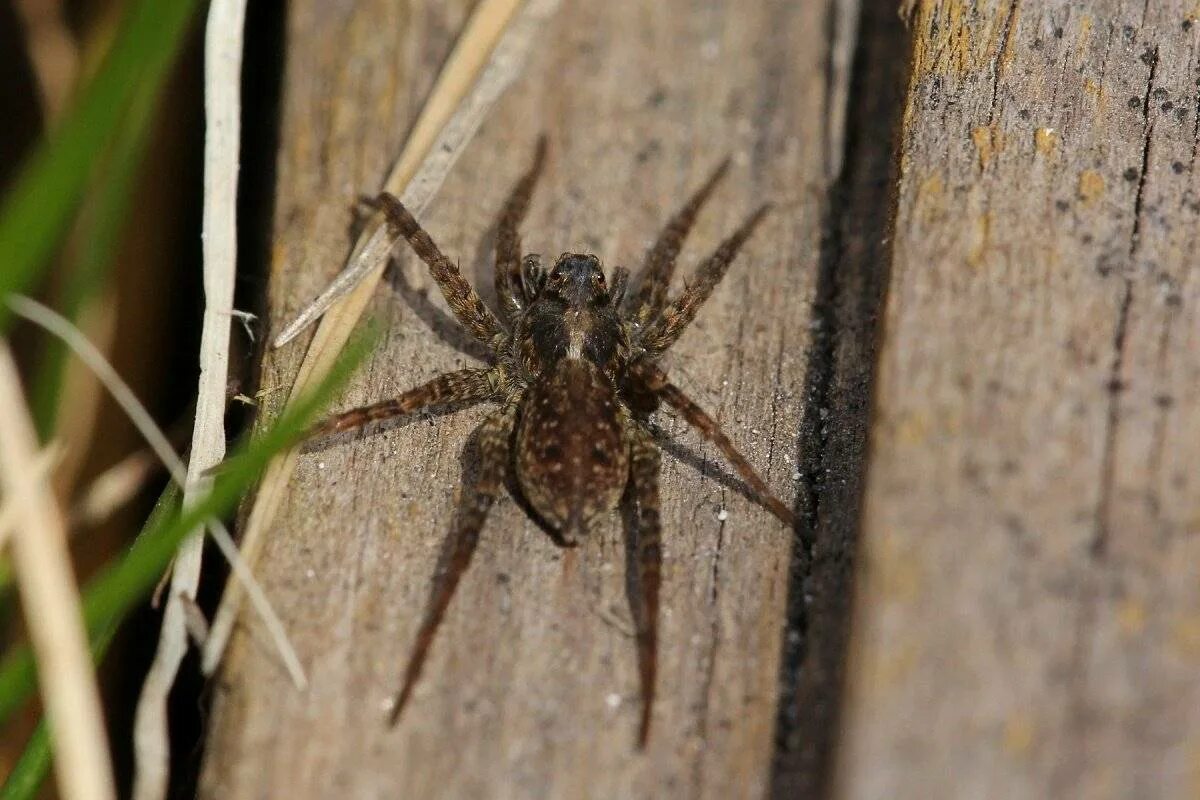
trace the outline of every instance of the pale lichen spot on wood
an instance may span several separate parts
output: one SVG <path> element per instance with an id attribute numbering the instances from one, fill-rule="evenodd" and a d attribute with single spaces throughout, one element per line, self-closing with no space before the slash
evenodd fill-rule
<path id="1" fill-rule="evenodd" d="M 929 225 L 934 223 L 944 215 L 945 209 L 943 200 L 945 192 L 945 184 L 941 172 L 935 172 L 924 179 L 917 187 L 917 196 L 914 204 L 916 209 L 916 217 L 923 224 Z"/>
<path id="2" fill-rule="evenodd" d="M 1046 127 L 1038 127 L 1034 133 L 1034 141 L 1037 152 L 1047 156 L 1054 154 L 1058 147 L 1059 141 L 1059 134 L 1054 128 Z"/>
<path id="3" fill-rule="evenodd" d="M 875 697 L 886 698 L 894 687 L 907 680 L 915 668 L 920 647 L 917 641 L 908 640 L 899 643 L 890 649 L 886 656 L 872 664 L 869 678 L 862 683 L 864 693 Z"/>
<path id="4" fill-rule="evenodd" d="M 922 595 L 925 582 L 921 563 L 910 546 L 896 537 L 887 537 L 880 542 L 880 548 L 871 562 L 873 578 L 880 590 L 880 596 L 890 603 L 910 605 L 915 604 Z"/>
<path id="5" fill-rule="evenodd" d="M 1081 52 L 1085 50 L 1089 43 L 1093 26 L 1093 19 L 1088 15 L 1082 15 L 1079 21 L 1079 35 L 1076 49 Z"/>
<path id="6" fill-rule="evenodd" d="M 1200 660 L 1200 614 L 1191 614 L 1178 618 L 1172 627 L 1171 646 L 1177 656 L 1191 660 Z"/>
<path id="7" fill-rule="evenodd" d="M 896 421 L 893 434 L 894 444 L 905 445 L 915 445 L 923 443 L 929 436 L 931 427 L 929 418 L 926 414 L 917 412 L 905 413 Z"/>
<path id="8" fill-rule="evenodd" d="M 1109 96 L 1102 83 L 1092 78 L 1084 78 L 1083 89 L 1084 95 L 1092 99 L 1095 105 L 1094 110 L 1099 114 L 1105 113 L 1108 107 Z"/>
<path id="9" fill-rule="evenodd" d="M 1004 135 L 996 122 L 989 125 L 975 127 L 971 133 L 971 138 L 977 152 L 980 169 L 986 169 L 992 158 L 1004 149 Z"/>
<path id="10" fill-rule="evenodd" d="M 986 212 L 975 217 L 973 227 L 972 237 L 973 241 L 971 249 L 967 256 L 967 263 L 972 267 L 978 267 L 982 265 L 991 245 L 990 237 L 991 227 L 991 216 Z"/>
<path id="11" fill-rule="evenodd" d="M 1005 750 L 1011 755 L 1021 757 L 1025 756 L 1032 752 L 1036 731 L 1035 723 L 1029 714 L 1024 712 L 1020 712 L 1008 717 L 1004 727 L 1003 742 Z"/>
<path id="12" fill-rule="evenodd" d="M 1079 177 L 1077 191 L 1079 197 L 1086 205 L 1091 205 L 1103 196 L 1106 188 L 1104 178 L 1099 172 L 1090 169 L 1082 171 Z"/>
<path id="13" fill-rule="evenodd" d="M 1116 612 L 1117 625 L 1122 635 L 1129 637 L 1140 633 L 1144 630 L 1146 615 L 1146 608 L 1142 599 L 1137 597 L 1126 597 L 1118 606 Z"/>

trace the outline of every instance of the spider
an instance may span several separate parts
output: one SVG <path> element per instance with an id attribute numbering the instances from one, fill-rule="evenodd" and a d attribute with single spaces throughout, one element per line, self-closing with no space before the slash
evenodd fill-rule
<path id="1" fill-rule="evenodd" d="M 548 271 L 538 255 L 521 255 L 519 228 L 546 160 L 546 140 L 540 137 L 531 166 L 512 189 L 497 224 L 494 283 L 502 315 L 498 318 L 398 199 L 384 192 L 370 203 L 382 210 L 394 235 L 405 238 L 430 271 L 458 322 L 490 350 L 492 366 L 447 372 L 392 399 L 332 416 L 313 430 L 312 436 L 324 436 L 436 407 L 464 408 L 487 400 L 499 404 L 478 429 L 479 475 L 457 518 L 390 717 L 394 726 L 418 682 L 437 630 L 475 550 L 487 513 L 510 475 L 533 513 L 562 547 L 578 545 L 596 516 L 614 510 L 623 496 L 635 511 L 633 613 L 642 701 L 637 744 L 641 750 L 648 740 L 657 672 L 657 626 L 662 563 L 659 484 L 660 451 L 647 422 L 663 401 L 721 451 L 761 503 L 791 528 L 794 514 L 776 497 L 711 416 L 673 384 L 656 362 L 688 327 L 770 207 L 761 205 L 700 266 L 693 281 L 678 297 L 668 298 L 668 288 L 681 246 L 697 216 L 728 169 L 727 159 L 672 217 L 647 254 L 640 284 L 627 299 L 628 271 L 618 266 L 608 285 L 599 259 L 592 254 L 564 253 Z"/>

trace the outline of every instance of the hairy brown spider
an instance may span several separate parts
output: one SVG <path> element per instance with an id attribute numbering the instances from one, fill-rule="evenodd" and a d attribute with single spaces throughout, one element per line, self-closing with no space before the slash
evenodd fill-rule
<path id="1" fill-rule="evenodd" d="M 479 429 L 480 474 L 451 535 L 450 555 L 436 577 L 432 596 L 392 711 L 393 725 L 408 702 L 451 598 L 473 554 L 487 514 L 511 468 L 530 507 L 566 547 L 577 544 L 596 515 L 613 510 L 624 493 L 636 510 L 634 616 L 643 704 L 637 741 L 640 749 L 647 742 L 655 690 L 661 557 L 659 478 L 661 453 L 648 427 L 648 416 L 665 401 L 723 453 L 758 499 L 783 522 L 794 526 L 793 514 L 771 491 L 714 420 L 669 380 L 654 362 L 678 339 L 724 275 L 732 260 L 769 209 L 762 205 L 701 264 L 694 281 L 677 297 L 668 300 L 668 288 L 680 248 L 696 217 L 729 167 L 726 160 L 669 222 L 648 253 L 640 285 L 626 304 L 627 270 L 617 267 L 610 287 L 595 255 L 564 253 L 547 273 L 537 255 L 521 256 L 519 230 L 546 157 L 545 137 L 538 141 L 534 163 L 514 187 L 500 215 L 496 240 L 495 287 L 505 321 L 498 319 L 397 198 L 384 192 L 375 201 L 396 233 L 403 236 L 429 268 L 458 321 L 492 352 L 493 366 L 448 372 L 395 398 L 331 417 L 312 433 L 321 436 L 438 406 L 464 407 L 488 400 L 499 404 Z"/>

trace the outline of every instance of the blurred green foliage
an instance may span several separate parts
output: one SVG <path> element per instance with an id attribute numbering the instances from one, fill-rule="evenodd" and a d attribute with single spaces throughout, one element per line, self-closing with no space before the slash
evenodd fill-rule
<path id="1" fill-rule="evenodd" d="M 6 332 L 12 319 L 5 298 L 11 294 L 31 292 L 45 285 L 52 263 L 61 269 L 54 306 L 73 321 L 106 286 L 122 231 L 129 218 L 137 177 L 149 139 L 159 98 L 200 3 L 196 0 L 131 0 L 105 59 L 55 129 L 28 157 L 0 205 L 0 334 Z M 374 336 L 363 336 L 354 341 L 332 374 L 313 392 L 297 402 L 219 467 L 211 494 L 181 513 L 177 489 L 168 488 L 131 546 L 90 581 L 83 592 L 84 618 L 94 655 L 99 661 L 121 622 L 145 599 L 168 568 L 180 542 L 209 518 L 225 516 L 252 487 L 271 458 L 301 437 L 309 422 L 362 359 Z M 67 353 L 59 343 L 48 341 L 32 380 L 31 405 L 43 441 L 53 438 Z M 52 754 L 51 733 L 41 722 L 0 792 L 0 799 L 34 797 L 49 770 Z M 27 646 L 12 647 L 0 663 L 0 724 L 32 696 L 36 683 L 36 663 Z M 74 245 L 56 260 L 70 231 Z"/>
<path id="2" fill-rule="evenodd" d="M 28 290 L 42 275 L 63 238 L 100 159 L 109 152 L 131 109 L 132 100 L 149 84 L 160 87 L 181 46 L 187 27 L 197 6 L 196 0 L 134 0 L 100 69 L 78 95 L 77 100 L 52 135 L 37 148 L 23 166 L 0 207 L 0 297 Z M 10 312 L 0 303 L 0 327 L 6 327 Z"/>
<path id="3" fill-rule="evenodd" d="M 227 515 L 253 485 L 274 455 L 302 438 L 312 419 L 329 401 L 369 351 L 376 336 L 372 333 L 358 337 L 347 347 L 334 370 L 313 391 L 289 406 L 275 423 L 247 443 L 219 467 L 210 493 L 180 514 L 171 513 L 174 503 L 162 500 L 141 533 L 125 553 L 87 585 L 82 595 L 85 624 L 95 653 L 118 624 L 149 595 L 170 564 L 181 541 L 208 519 Z M 34 693 L 37 667 L 30 649 L 23 647 L 11 651 L 0 663 L 0 723 Z M 40 763 L 37 751 L 47 743 L 34 739 L 34 752 L 28 755 L 30 762 Z"/>

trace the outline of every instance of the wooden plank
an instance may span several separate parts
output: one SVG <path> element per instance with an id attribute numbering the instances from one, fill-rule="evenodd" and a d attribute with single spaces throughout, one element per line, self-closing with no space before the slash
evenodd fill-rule
<path id="1" fill-rule="evenodd" d="M 645 755 L 633 751 L 639 697 L 624 583 L 625 553 L 619 520 L 609 520 L 577 552 L 560 551 L 509 498 L 498 503 L 433 651 L 426 674 L 399 728 L 386 729 L 386 709 L 410 652 L 468 458 L 459 455 L 483 415 L 479 409 L 389 429 L 304 456 L 259 570 L 309 670 L 312 689 L 296 693 L 252 625 L 238 636 L 217 687 L 202 784 L 203 796 L 720 797 L 762 794 L 769 781 L 792 535 L 736 489 L 712 450 L 666 413 L 659 420 L 671 440 L 663 481 L 665 569 L 659 693 L 650 748 Z M 773 200 L 774 212 L 666 364 L 681 384 L 716 415 L 781 497 L 792 499 L 816 267 L 831 153 L 841 151 L 829 112 L 841 87 L 829 77 L 828 2 L 705 3 L 567 0 L 532 62 L 464 156 L 423 222 L 490 299 L 490 227 L 510 184 L 527 164 L 537 132 L 548 131 L 553 151 L 525 230 L 526 249 L 551 255 L 574 247 L 594 250 L 608 263 L 635 266 L 668 214 L 727 152 L 735 168 L 686 248 L 683 274 L 759 201 Z M 353 198 L 376 187 L 465 10 L 465 3 L 298 2 L 290 4 L 268 313 L 275 327 L 315 294 L 344 260 Z M 418 263 L 404 251 L 391 292 L 381 292 L 373 308 L 388 336 L 339 405 L 382 399 L 443 371 L 471 364 L 477 353 L 446 319 L 443 303 Z M 289 348 L 267 357 L 263 386 L 287 385 L 300 353 Z"/>
<path id="2" fill-rule="evenodd" d="M 838 787 L 846 797 L 1194 797 L 1200 794 L 1200 482 L 1200 310 L 1200 276 L 1196 264 L 1200 179 L 1197 169 L 1197 8 L 1190 0 L 1069 2 L 924 0 L 915 11 L 913 68 L 906 108 L 892 279 L 887 302 L 863 526 L 863 549 Z"/>

